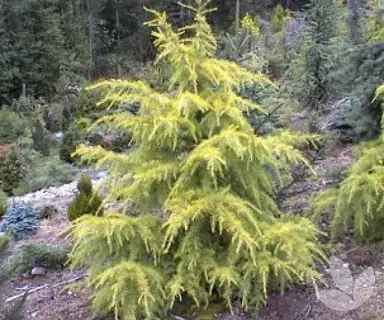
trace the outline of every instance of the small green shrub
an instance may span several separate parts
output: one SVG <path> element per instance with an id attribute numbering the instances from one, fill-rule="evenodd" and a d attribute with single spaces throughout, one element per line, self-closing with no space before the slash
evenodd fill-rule
<path id="1" fill-rule="evenodd" d="M 38 211 L 30 205 L 22 203 L 14 203 L 8 207 L 4 216 L 3 223 L 4 221 L 4 230 L 11 235 L 17 240 L 24 238 L 33 234 L 37 231 L 37 223 Z"/>
<path id="2" fill-rule="evenodd" d="M 72 166 L 67 163 L 65 163 L 57 157 L 42 157 L 40 156 L 33 160 L 29 167 L 31 168 L 28 173 L 23 180 L 19 185 L 13 192 L 16 195 L 22 195 L 27 193 L 36 191 L 41 189 L 60 185 L 71 182 L 75 179 L 75 175 L 76 171 Z"/>
<path id="3" fill-rule="evenodd" d="M 51 139 L 45 127 L 44 121 L 42 117 L 43 116 L 37 115 L 35 120 L 34 121 L 32 135 L 34 149 L 38 151 L 44 156 L 49 156 L 50 151 Z"/>
<path id="4" fill-rule="evenodd" d="M 20 137 L 26 136 L 30 134 L 29 129 L 29 125 L 27 120 L 16 113 L 3 108 L 0 111 L 0 144 L 8 144 L 16 142 Z"/>
<path id="5" fill-rule="evenodd" d="M 84 118 L 80 118 L 72 123 L 67 130 L 64 135 L 59 151 L 60 159 L 66 162 L 71 163 L 75 162 L 76 158 L 72 157 L 72 155 L 76 149 L 76 148 L 85 138 L 86 134 L 86 130 L 90 125 L 89 119 Z"/>
<path id="6" fill-rule="evenodd" d="M 69 163 L 73 163 L 74 159 L 72 158 L 72 154 L 76 149 L 77 144 L 75 139 L 75 135 L 71 132 L 66 132 L 63 139 L 62 143 L 60 147 L 60 159 L 64 161 Z"/>
<path id="7" fill-rule="evenodd" d="M 10 240 L 9 236 L 8 236 L 4 234 L 0 234 L 0 254 L 2 254 L 8 247 L 9 246 Z"/>
<path id="8" fill-rule="evenodd" d="M 89 176 L 82 176 L 79 181 L 77 187 L 79 191 L 75 198 L 71 203 L 68 208 L 68 217 L 71 222 L 83 215 L 94 215 L 99 216 L 103 215 L 103 210 L 102 206 L 103 200 L 101 196 L 96 192 L 93 191 L 92 182 Z"/>
<path id="9" fill-rule="evenodd" d="M 91 115 L 96 112 L 100 111 L 100 109 L 97 104 L 98 99 L 98 95 L 94 92 L 91 92 L 87 90 L 83 89 L 80 92 L 78 99 L 77 110 L 77 116 L 84 117 Z"/>
<path id="10" fill-rule="evenodd" d="M 14 256 L 10 258 L 9 266 L 8 267 L 16 273 L 23 273 L 29 271 L 35 267 L 42 267 L 54 270 L 59 269 L 63 267 L 67 259 L 70 249 L 68 246 L 56 246 L 37 243 L 29 244 L 24 244 L 18 248 Z"/>
<path id="11" fill-rule="evenodd" d="M 89 176 L 83 175 L 80 179 L 78 183 L 77 187 L 80 193 L 83 193 L 88 196 L 91 195 L 93 187 L 92 184 L 92 182 Z"/>
<path id="12" fill-rule="evenodd" d="M 0 189 L 0 220 L 1 220 L 5 213 L 7 208 L 7 199 L 6 194 L 2 191 Z"/>
<path id="13" fill-rule="evenodd" d="M 22 155 L 19 149 L 13 145 L 8 148 L 4 155 L 0 156 L 0 189 L 8 194 L 12 194 L 13 190 L 18 187 L 20 183 L 23 179 L 26 173 L 26 169 Z"/>

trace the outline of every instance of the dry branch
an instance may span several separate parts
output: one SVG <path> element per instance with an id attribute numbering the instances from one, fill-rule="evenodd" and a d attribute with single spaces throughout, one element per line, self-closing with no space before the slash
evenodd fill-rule
<path id="1" fill-rule="evenodd" d="M 19 298 L 22 298 L 23 296 L 31 294 L 47 288 L 56 288 L 65 285 L 73 283 L 78 281 L 84 278 L 87 275 L 83 275 L 69 280 L 58 283 L 51 286 L 48 284 L 43 285 L 32 289 L 27 290 L 21 293 L 14 296 L 8 298 L 3 302 L 8 303 L 9 303 Z"/>

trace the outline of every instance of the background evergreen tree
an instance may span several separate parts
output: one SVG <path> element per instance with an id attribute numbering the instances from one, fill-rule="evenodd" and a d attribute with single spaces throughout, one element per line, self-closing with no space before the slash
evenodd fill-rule
<path id="1" fill-rule="evenodd" d="M 349 23 L 350 38 L 355 31 L 361 28 L 364 37 L 362 41 L 358 42 L 351 40 L 349 44 L 342 45 L 340 51 L 340 65 L 334 70 L 333 81 L 339 92 L 338 98 L 343 98 L 347 96 L 352 100 L 356 109 L 361 109 L 370 106 L 372 111 L 379 114 L 376 116 L 379 120 L 381 111 L 378 107 L 378 102 L 373 100 L 376 88 L 384 81 L 384 34 L 381 38 L 379 29 L 384 30 L 384 15 L 380 15 L 380 6 L 378 5 L 370 9 L 367 14 L 368 18 L 360 20 L 360 26 Z M 364 10 L 361 7 L 360 11 Z"/>
<path id="2" fill-rule="evenodd" d="M 48 100 L 53 98 L 63 65 L 68 57 L 64 44 L 64 39 L 61 27 L 60 17 L 57 6 L 55 6 L 55 0 L 40 0 L 36 1 L 4 2 L 2 6 L 3 21 L 3 27 L 1 28 L 4 32 L 0 34 L 1 42 L 6 44 L 2 49 L 2 61 L 0 60 L 3 64 L 0 68 L 7 71 L 0 85 L 1 90 L 5 91 L 3 95 L 9 99 L 18 98 L 22 93 L 22 86 L 26 85 L 26 92 L 37 96 L 45 96 Z M 0 103 L 10 102 L 6 100 Z"/>
<path id="3" fill-rule="evenodd" d="M 33 121 L 32 138 L 35 150 L 39 151 L 44 156 L 49 156 L 50 150 L 50 138 L 46 129 L 45 126 L 44 122 L 40 109 L 38 109 L 35 113 Z"/>
<path id="4" fill-rule="evenodd" d="M 330 46 L 332 38 L 336 35 L 338 26 L 337 25 L 338 18 L 336 5 L 334 0 L 312 0 L 308 6 L 308 8 L 304 15 L 308 30 L 304 40 L 303 46 L 304 50 L 303 54 L 304 62 L 304 83 L 301 82 L 303 94 L 300 99 L 303 105 L 316 109 L 320 108 L 322 104 L 326 102 L 332 90 L 329 80 L 328 75 L 330 67 L 334 58 L 333 53 Z"/>
<path id="5" fill-rule="evenodd" d="M 286 132 L 270 137 L 256 136 L 242 112 L 261 107 L 236 94 L 237 90 L 255 82 L 268 83 L 262 74 L 253 74 L 232 62 L 216 59 L 217 44 L 205 16 L 209 12 L 208 3 L 197 1 L 197 7 L 183 6 L 195 14 L 193 23 L 177 30 L 168 22 L 166 13 L 153 12 L 155 19 L 147 23 L 152 29 L 158 53 L 157 61 L 165 59 L 171 67 L 170 90 L 163 92 L 156 91 L 143 81 L 113 80 L 100 82 L 89 88 L 101 92 L 103 97 L 100 103 L 116 108 L 116 113 L 98 120 L 98 124 L 128 132 L 132 135 L 135 148 L 131 153 L 116 153 L 97 147 L 80 147 L 77 152 L 86 160 L 95 161 L 108 168 L 110 173 L 108 201 L 123 201 L 126 213 L 132 201 L 138 205 L 140 214 L 134 217 L 120 213 L 108 213 L 103 217 L 85 216 L 75 221 L 70 231 L 75 245 L 71 257 L 72 265 L 90 265 L 89 283 L 94 292 L 94 307 L 101 312 L 113 311 L 125 319 L 152 319 L 181 301 L 203 308 L 211 302 L 214 292 L 231 310 L 234 297 L 239 299 L 244 308 L 258 307 L 263 302 L 272 286 L 283 288 L 295 281 L 316 282 L 318 275 L 314 268 L 314 261 L 322 256 L 317 241 L 317 229 L 306 218 L 290 217 L 278 218 L 280 213 L 274 199 L 276 184 L 293 164 L 307 162 L 295 146 L 299 143 L 309 143 L 309 137 L 294 135 Z M 127 102 L 140 104 L 139 114 L 133 115 L 118 108 Z"/>
<path id="6" fill-rule="evenodd" d="M 362 6 L 361 0 L 348 0 L 348 21 L 349 33 L 349 37 L 351 44 L 356 45 L 360 44 L 364 41 L 365 37 L 364 10 Z"/>
<path id="7" fill-rule="evenodd" d="M 306 6 L 306 10 L 302 14 L 302 18 L 305 23 L 305 31 L 300 43 L 300 48 L 296 56 L 292 61 L 281 82 L 281 94 L 297 101 L 303 107 L 308 107 L 314 110 L 319 110 L 327 101 L 331 95 L 333 86 L 330 75 L 336 52 L 332 45 L 332 41 L 337 33 L 338 27 L 338 10 L 334 0 L 313 0 Z"/>

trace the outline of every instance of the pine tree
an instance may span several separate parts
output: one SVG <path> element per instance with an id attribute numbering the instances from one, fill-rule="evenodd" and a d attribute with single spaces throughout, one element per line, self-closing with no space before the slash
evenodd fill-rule
<path id="1" fill-rule="evenodd" d="M 74 199 L 70 204 L 68 208 L 68 220 L 73 221 L 83 215 L 94 215 L 103 216 L 103 200 L 99 193 L 93 191 L 92 181 L 89 176 L 82 176 L 79 181 L 77 187 L 79 192 Z"/>
<path id="2" fill-rule="evenodd" d="M 333 76 L 335 85 L 339 92 L 339 96 L 344 98 L 347 95 L 354 103 L 356 110 L 371 106 L 371 110 L 380 114 L 380 108 L 374 108 L 378 106 L 377 100 L 373 100 L 376 88 L 384 81 L 384 19 L 380 15 L 380 6 L 376 6 L 367 13 L 368 19 L 360 19 L 360 26 L 349 23 L 350 37 L 350 41 L 352 45 L 341 46 L 340 55 L 340 65 Z M 358 29 L 362 29 L 358 33 L 362 32 L 362 39 L 354 41 L 351 36 Z M 379 36 L 381 31 L 383 36 Z M 351 0 L 353 2 L 360 0 Z M 354 5 L 358 5 L 358 1 Z M 364 9 L 360 8 L 360 12 Z"/>
<path id="3" fill-rule="evenodd" d="M 348 3 L 349 17 L 348 15 L 349 38 L 350 42 L 354 45 L 361 44 L 364 40 L 364 11 L 360 0 L 349 0 Z"/>
<path id="4" fill-rule="evenodd" d="M 183 6 L 196 14 L 191 25 L 174 30 L 165 13 L 149 10 L 156 17 L 146 24 L 153 29 L 154 43 L 158 50 L 157 61 L 166 60 L 172 71 L 170 90 L 163 92 L 156 91 L 143 81 L 113 80 L 99 82 L 88 89 L 100 91 L 103 98 L 100 103 L 116 109 L 114 114 L 101 118 L 96 124 L 129 132 L 133 138 L 134 149 L 128 153 L 116 153 L 97 147 L 82 146 L 76 151 L 85 160 L 96 161 L 109 169 L 108 200 L 124 202 L 127 211 L 132 201 L 138 206 L 140 214 L 135 217 L 121 213 L 106 213 L 103 217 L 85 216 L 74 222 L 70 234 L 75 244 L 71 257 L 72 266 L 90 265 L 89 284 L 94 294 L 94 307 L 101 312 L 112 311 L 123 319 L 154 319 L 180 302 L 191 302 L 201 308 L 207 307 L 215 294 L 231 308 L 235 296 L 246 309 L 263 303 L 272 286 L 281 288 L 298 281 L 315 283 L 320 276 L 314 268 L 314 261 L 323 257 L 318 245 L 318 230 L 308 219 L 289 216 L 282 218 L 274 199 L 277 184 L 295 163 L 308 163 L 296 147 L 300 143 L 310 143 L 311 137 L 298 136 L 285 132 L 269 137 L 255 136 L 242 111 L 261 107 L 237 95 L 237 90 L 253 82 L 269 82 L 263 75 L 252 73 L 232 62 L 216 59 L 215 54 L 217 43 L 206 20 L 209 2 L 197 1 L 197 7 Z M 119 107 L 128 102 L 140 103 L 138 115 L 129 114 Z"/>
<path id="5" fill-rule="evenodd" d="M 307 6 L 307 10 L 303 14 L 306 27 L 305 33 L 301 47 L 302 48 L 297 57 L 292 63 L 285 77 L 288 81 L 287 86 L 293 87 L 289 89 L 299 101 L 302 106 L 314 109 L 320 109 L 323 104 L 327 101 L 332 91 L 332 84 L 330 83 L 329 74 L 335 56 L 331 46 L 332 40 L 337 33 L 338 27 L 338 11 L 334 0 L 311 0 Z"/>
<path id="6" fill-rule="evenodd" d="M 61 27 L 60 16 L 56 0 L 19 1 L 15 2 L 0 0 L 0 8 L 2 17 L 0 21 L 0 41 L 2 48 L 0 59 L 0 69 L 5 71 L 0 75 L 0 104 L 10 104 L 12 100 L 21 97 L 23 84 L 25 85 L 27 94 L 45 97 L 52 100 L 57 88 L 57 84 L 68 56 L 68 52 L 64 46 L 64 36 Z"/>
<path id="7" fill-rule="evenodd" d="M 354 234 L 359 240 L 383 240 L 384 206 L 384 135 L 382 132 L 382 136 L 376 141 L 363 148 L 359 158 L 353 165 L 348 172 L 347 178 L 336 188 L 330 189 L 320 194 L 314 201 L 313 208 L 314 217 L 319 217 L 325 213 L 330 215 L 332 223 L 332 230 L 333 238 L 337 238 L 343 234 L 339 231 L 347 231 L 352 225 Z M 380 96 L 384 94 L 384 84 L 377 89 L 375 100 L 379 100 Z"/>
<path id="8" fill-rule="evenodd" d="M 35 113 L 35 117 L 33 126 L 32 137 L 35 150 L 39 151 L 44 156 L 49 156 L 50 150 L 50 144 L 49 137 L 45 128 L 43 117 L 42 117 L 40 109 L 38 109 Z"/>

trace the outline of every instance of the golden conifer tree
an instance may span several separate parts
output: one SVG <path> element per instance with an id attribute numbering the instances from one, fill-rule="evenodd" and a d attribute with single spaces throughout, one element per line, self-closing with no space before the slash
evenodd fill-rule
<path id="1" fill-rule="evenodd" d="M 184 6 L 195 13 L 194 23 L 176 30 L 168 23 L 166 14 L 150 10 L 156 18 L 146 24 L 153 29 L 154 43 L 158 50 L 157 61 L 166 60 L 172 71 L 169 91 L 160 93 L 142 81 L 114 80 L 100 82 L 90 87 L 104 95 L 99 104 L 116 108 L 116 112 L 99 120 L 96 124 L 128 131 L 132 136 L 132 151 L 122 154 L 107 151 L 99 147 L 80 147 L 77 152 L 85 160 L 95 161 L 109 170 L 109 201 L 122 201 L 128 206 L 132 201 L 139 206 L 140 215 L 132 216 L 122 213 L 106 213 L 103 217 L 85 216 L 75 222 L 71 230 L 74 246 L 71 259 L 73 266 L 84 265 L 90 266 L 89 284 L 94 293 L 94 305 L 98 311 L 111 310 L 125 319 L 155 319 L 159 312 L 172 309 L 176 303 L 188 301 L 202 308 L 208 305 L 214 293 L 231 308 L 234 296 L 240 300 L 244 308 L 258 305 L 263 302 L 271 286 L 282 288 L 296 281 L 316 281 L 320 275 L 314 270 L 314 261 L 322 256 L 317 243 L 318 230 L 308 219 L 294 217 L 278 218 L 280 214 L 274 199 L 276 182 L 294 164 L 307 162 L 296 147 L 297 143 L 309 143 L 309 138 L 286 133 L 268 137 L 256 136 L 243 114 L 247 110 L 261 107 L 237 95 L 236 90 L 250 83 L 268 81 L 263 75 L 251 73 L 236 64 L 215 58 L 217 43 L 204 16 L 209 12 L 208 3 L 198 0 L 196 7 Z M 139 113 L 134 115 L 124 111 L 124 103 L 134 102 L 140 105 Z"/>

